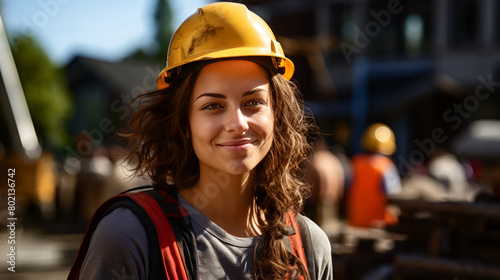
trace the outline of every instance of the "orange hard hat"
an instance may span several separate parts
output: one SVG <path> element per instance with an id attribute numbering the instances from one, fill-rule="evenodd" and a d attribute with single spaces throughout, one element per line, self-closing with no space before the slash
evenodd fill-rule
<path id="1" fill-rule="evenodd" d="M 396 148 L 395 140 L 395 136 L 393 132 L 387 125 L 380 123 L 374 123 L 369 126 L 365 131 L 362 141 L 363 147 L 366 150 L 370 152 L 377 152 L 386 155 L 391 155 L 395 152 Z"/>

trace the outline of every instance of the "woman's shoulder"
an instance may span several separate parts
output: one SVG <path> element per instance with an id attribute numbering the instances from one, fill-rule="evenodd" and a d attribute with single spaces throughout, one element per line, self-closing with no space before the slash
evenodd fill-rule
<path id="1" fill-rule="evenodd" d="M 91 241 L 91 248 L 94 251 L 99 251 L 128 252 L 132 250 L 138 255 L 144 256 L 144 257 L 148 255 L 148 239 L 147 234 L 140 220 L 131 210 L 124 208 L 117 208 L 102 218 L 97 227 L 93 233 Z"/>
<path id="2" fill-rule="evenodd" d="M 318 249 L 324 251 L 328 251 L 325 253 L 331 253 L 331 247 L 329 239 L 327 235 L 321 227 L 320 227 L 308 217 L 303 215 L 300 215 L 304 222 L 307 227 L 307 232 L 310 236 L 311 237 L 312 245 L 314 249 Z"/>
<path id="3" fill-rule="evenodd" d="M 82 265 L 80 279 L 103 279 L 107 278 L 111 279 L 114 273 L 125 273 L 139 278 L 135 279 L 144 279 L 149 267 L 148 260 L 148 238 L 145 230 L 140 220 L 131 210 L 124 208 L 117 208 L 100 220 L 98 225 L 93 233 L 88 250 Z"/>
<path id="4" fill-rule="evenodd" d="M 333 262 L 331 245 L 328 237 L 326 233 L 315 223 L 309 218 L 300 214 L 301 224 L 306 228 L 300 229 L 303 236 L 305 232 L 310 238 L 302 236 L 303 242 L 308 242 L 311 244 L 305 244 L 305 248 L 309 248 L 306 250 L 312 251 L 313 260 L 316 279 L 333 279 Z"/>
<path id="5" fill-rule="evenodd" d="M 100 236 L 108 238 L 116 238 L 121 239 L 136 238 L 142 236 L 141 232 L 142 233 L 145 231 L 139 218 L 130 209 L 124 208 L 117 208 L 102 218 L 97 227 L 95 233 L 97 232 Z"/>

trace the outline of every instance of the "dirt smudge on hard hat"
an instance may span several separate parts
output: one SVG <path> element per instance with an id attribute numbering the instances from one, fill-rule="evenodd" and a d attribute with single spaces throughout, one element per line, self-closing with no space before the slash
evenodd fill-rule
<path id="1" fill-rule="evenodd" d="M 199 35 L 193 38 L 190 46 L 188 50 L 188 54 L 192 54 L 193 53 L 195 48 L 199 46 L 210 38 L 216 36 L 217 34 L 218 33 L 224 29 L 223 27 L 216 27 L 212 25 L 208 24 L 206 24 L 204 29 L 203 31 L 199 33 Z"/>

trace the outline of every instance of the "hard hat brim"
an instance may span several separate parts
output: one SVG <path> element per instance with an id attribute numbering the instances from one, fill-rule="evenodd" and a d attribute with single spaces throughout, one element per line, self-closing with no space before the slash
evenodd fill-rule
<path id="1" fill-rule="evenodd" d="M 284 72 L 280 73 L 285 79 L 290 80 L 294 73 L 295 67 L 292 61 L 284 56 L 279 55 L 275 54 L 269 54 L 269 49 L 250 47 L 240 47 L 236 48 L 204 53 L 206 54 L 197 55 L 197 57 L 190 57 L 189 59 L 190 63 L 194 62 L 207 61 L 226 58 L 232 58 L 239 59 L 247 57 L 273 57 L 280 58 L 282 62 L 279 66 L 284 68 Z M 173 65 L 169 67 L 164 68 L 159 75 L 157 81 L 157 89 L 163 89 L 168 87 L 169 85 L 166 81 L 169 77 L 168 75 L 169 71 L 178 67 L 186 64 L 181 64 L 177 65 Z M 247 53 L 252 55 L 244 55 Z"/>

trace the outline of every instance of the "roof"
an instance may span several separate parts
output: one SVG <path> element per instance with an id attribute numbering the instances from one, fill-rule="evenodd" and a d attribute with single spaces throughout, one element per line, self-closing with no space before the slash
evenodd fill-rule
<path id="1" fill-rule="evenodd" d="M 67 73 L 69 86 L 73 89 L 78 87 L 82 84 L 88 83 L 89 76 L 93 80 L 101 84 L 113 95 L 120 95 L 126 93 L 134 93 L 152 90 L 156 89 L 156 78 L 159 72 L 163 69 L 164 65 L 158 62 L 142 60 L 127 60 L 116 62 L 100 60 L 81 56 L 76 56 L 67 66 Z"/>

